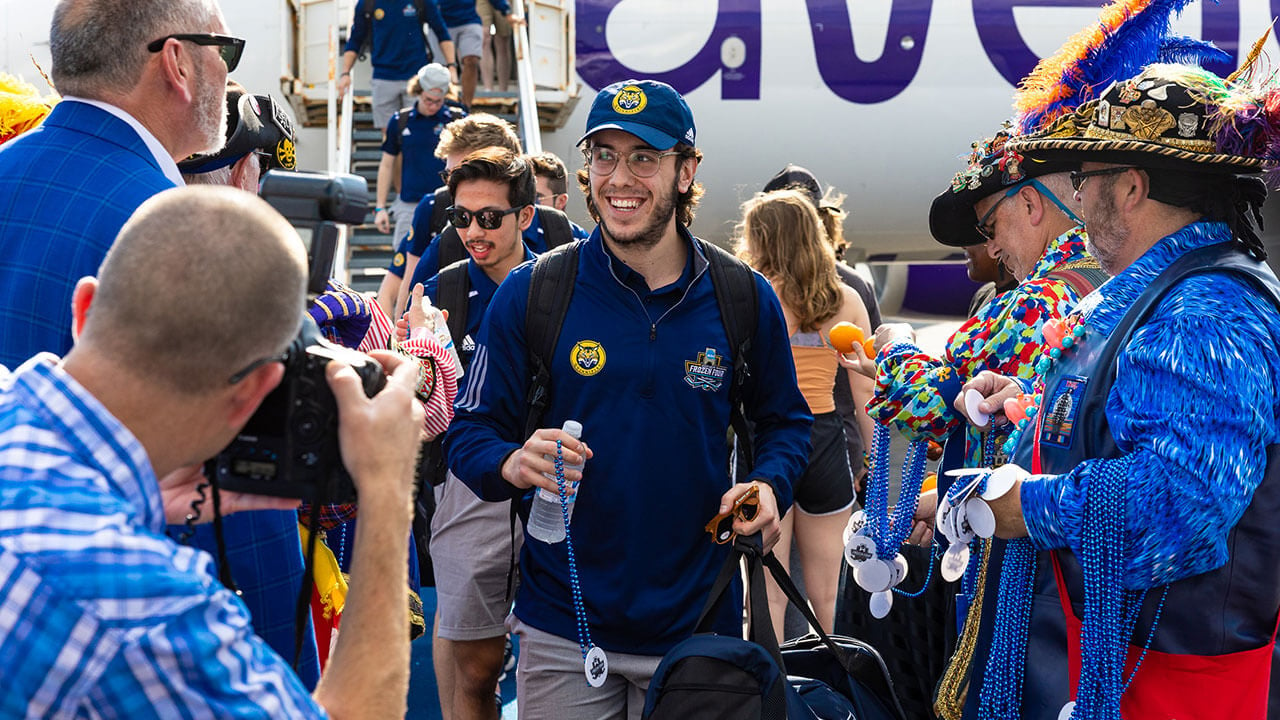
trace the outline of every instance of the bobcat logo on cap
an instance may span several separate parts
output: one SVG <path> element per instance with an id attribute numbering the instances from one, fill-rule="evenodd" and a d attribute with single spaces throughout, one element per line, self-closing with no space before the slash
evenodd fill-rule
<path id="1" fill-rule="evenodd" d="M 606 354 L 604 349 L 598 341 L 588 340 L 581 340 L 574 344 L 570 354 L 571 365 L 574 371 L 583 376 L 590 377 L 600 372 L 604 367 L 606 360 Z"/>
<path id="2" fill-rule="evenodd" d="M 647 104 L 647 97 L 640 87 L 633 85 L 626 85 L 615 96 L 612 103 L 614 111 L 623 115 L 633 115 L 642 112 Z"/>

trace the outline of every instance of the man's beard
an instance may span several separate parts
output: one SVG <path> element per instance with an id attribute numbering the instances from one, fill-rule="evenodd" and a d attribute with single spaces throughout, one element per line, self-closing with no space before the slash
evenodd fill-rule
<path id="1" fill-rule="evenodd" d="M 195 123 L 200 135 L 200 142 L 206 147 L 199 152 L 210 154 L 220 151 L 225 146 L 227 121 L 227 108 L 225 87 L 215 89 L 207 87 L 206 74 L 198 64 L 195 73 L 196 84 L 199 91 L 191 109 L 195 116 Z"/>
<path id="2" fill-rule="evenodd" d="M 610 229 L 597 209 L 597 215 L 601 217 L 600 224 L 603 234 L 619 246 L 631 248 L 648 249 L 656 246 L 661 240 L 670 221 L 674 217 L 679 193 L 678 186 L 678 178 L 672 180 L 670 192 L 654 198 L 654 207 L 648 224 L 632 234 L 624 236 L 617 234 Z"/>
<path id="3" fill-rule="evenodd" d="M 1086 249 L 1109 275 L 1114 275 L 1124 269 L 1119 258 L 1120 251 L 1129 239 L 1130 229 L 1126 220 L 1120 216 L 1109 185 L 1099 203 L 1086 221 Z M 1098 239 L 1103 240 L 1101 248 Z"/>

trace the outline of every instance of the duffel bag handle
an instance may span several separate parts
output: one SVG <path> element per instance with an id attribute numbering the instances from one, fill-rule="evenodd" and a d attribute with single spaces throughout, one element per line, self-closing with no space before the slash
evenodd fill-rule
<path id="1" fill-rule="evenodd" d="M 772 625 L 762 563 L 764 557 L 761 536 L 758 532 L 748 536 L 738 535 L 727 558 L 711 588 L 694 630 L 695 634 L 710 633 L 719 607 L 732 586 L 732 579 L 739 574 L 741 561 L 745 561 L 747 574 L 747 607 L 750 619 L 747 640 L 757 643 L 768 651 L 780 668 L 785 668 L 777 638 Z"/>
<path id="2" fill-rule="evenodd" d="M 856 678 L 862 675 L 854 663 L 851 654 L 833 642 L 821 626 L 809 605 L 773 552 L 763 555 L 763 564 L 768 568 L 776 583 L 787 597 L 791 605 L 797 608 L 813 630 L 840 663 L 849 676 Z M 882 695 L 887 692 L 888 697 L 881 698 L 891 703 L 890 710 L 900 718 L 905 718 L 905 714 L 891 685 L 879 689 Z M 785 669 L 785 665 L 779 665 Z"/>

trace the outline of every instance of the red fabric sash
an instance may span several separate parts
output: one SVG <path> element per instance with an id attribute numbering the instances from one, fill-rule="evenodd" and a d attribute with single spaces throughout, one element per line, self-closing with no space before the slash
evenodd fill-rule
<path id="1" fill-rule="evenodd" d="M 1271 665 L 1275 644 L 1274 631 L 1271 642 L 1255 649 L 1217 656 L 1177 655 L 1149 650 L 1135 678 L 1121 699 L 1121 712 L 1124 720 L 1163 720 L 1180 719 L 1211 720 L 1266 720 Z M 1066 587 L 1058 557 L 1054 551 L 1052 559 L 1059 596 L 1066 619 L 1071 697 L 1075 700 L 1081 668 L 1081 651 L 1082 621 L 1075 614 L 1066 593 Z M 1122 678 L 1127 680 L 1143 649 L 1130 645 Z"/>

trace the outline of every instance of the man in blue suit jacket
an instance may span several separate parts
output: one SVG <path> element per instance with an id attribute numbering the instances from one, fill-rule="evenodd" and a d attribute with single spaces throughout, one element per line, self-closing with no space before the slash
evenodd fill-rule
<path id="1" fill-rule="evenodd" d="M 94 274 L 123 223 L 144 200 L 167 188 L 183 184 L 174 160 L 220 147 L 224 137 L 226 75 L 239 59 L 244 41 L 228 37 L 224 20 L 214 0 L 61 0 L 51 25 L 52 78 L 63 98 L 40 127 L 0 147 L 0 365 L 15 367 L 38 352 L 66 353 L 71 348 L 71 296 L 77 279 Z"/>

